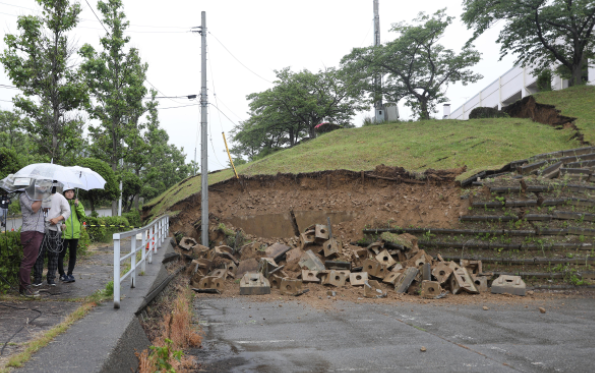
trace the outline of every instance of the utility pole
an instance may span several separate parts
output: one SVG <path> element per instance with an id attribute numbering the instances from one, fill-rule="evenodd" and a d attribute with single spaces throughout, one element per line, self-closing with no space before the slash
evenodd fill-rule
<path id="1" fill-rule="evenodd" d="M 207 124 L 207 107 L 208 103 L 207 96 L 207 58 L 206 54 L 207 48 L 206 38 L 207 34 L 206 17 L 206 11 L 201 11 L 201 26 L 200 30 L 201 38 L 201 92 L 200 96 L 201 116 L 201 190 L 202 194 L 201 203 L 201 237 L 202 245 L 209 247 L 209 223 L 208 192 L 208 167 Z"/>
<path id="2" fill-rule="evenodd" d="M 380 123 L 384 122 L 385 112 L 383 105 L 381 93 L 382 91 L 382 79 L 380 74 L 376 74 L 374 77 L 374 83 L 375 93 L 381 95 L 375 103 L 375 114 L 376 122 Z M 379 13 L 379 0 L 373 0 L 374 14 L 374 47 L 380 46 L 380 36 Z"/>

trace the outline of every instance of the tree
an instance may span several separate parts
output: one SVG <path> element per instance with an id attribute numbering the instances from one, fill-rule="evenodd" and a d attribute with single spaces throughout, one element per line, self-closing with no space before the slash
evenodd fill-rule
<path id="1" fill-rule="evenodd" d="M 148 90 L 143 86 L 146 77 L 146 72 L 148 65 L 142 63 L 137 48 L 126 49 L 131 37 L 123 35 L 129 24 L 122 10 L 123 5 L 121 0 L 108 0 L 104 2 L 99 0 L 97 7 L 103 16 L 103 21 L 109 32 L 99 40 L 103 50 L 99 54 L 90 44 L 85 44 L 79 52 L 84 60 L 81 66 L 81 72 L 88 86 L 95 97 L 95 103 L 88 106 L 87 110 L 91 117 L 100 121 L 100 126 L 89 128 L 93 141 L 91 151 L 93 155 L 108 162 L 111 166 L 113 171 L 117 171 L 120 160 L 126 157 L 129 149 L 123 141 L 127 138 L 133 138 L 138 130 L 137 125 L 139 119 L 145 111 L 142 101 Z M 112 201 L 112 214 L 116 214 L 117 203 Z"/>
<path id="2" fill-rule="evenodd" d="M 23 165 L 20 161 L 15 150 L 11 148 L 0 147 L 0 179 L 3 179 L 10 174 L 14 174 L 15 173 L 22 168 Z"/>
<path id="3" fill-rule="evenodd" d="M 89 200 L 91 205 L 91 210 L 95 211 L 97 204 L 104 200 L 111 201 L 118 198 L 120 192 L 117 178 L 114 172 L 108 164 L 98 159 L 90 158 L 81 158 L 76 161 L 77 166 L 90 168 L 92 170 L 96 172 L 106 180 L 106 183 L 103 189 L 95 189 L 88 191 L 81 190 L 80 193 L 81 197 Z"/>
<path id="4" fill-rule="evenodd" d="M 422 120 L 430 118 L 430 113 L 434 112 L 436 105 L 447 100 L 441 89 L 445 84 L 460 82 L 466 85 L 483 77 L 472 72 L 469 68 L 480 61 L 480 53 L 467 46 L 458 54 L 438 43 L 448 25 L 452 23 L 453 17 L 446 16 L 445 9 L 441 9 L 431 16 L 421 12 L 415 20 L 418 25 L 410 25 L 404 22 L 393 25 L 391 31 L 398 33 L 398 37 L 392 41 L 376 47 L 354 48 L 351 53 L 343 57 L 342 62 L 344 71 L 353 90 L 368 92 L 370 102 L 376 101 L 382 95 L 396 102 L 404 98 L 407 100 L 406 105 L 412 108 L 413 112 Z M 377 93 L 372 81 L 374 76 L 380 74 L 384 79 L 382 91 Z"/>
<path id="5" fill-rule="evenodd" d="M 80 142 L 72 141 L 72 136 L 80 136 L 79 128 L 81 123 L 77 116 L 70 113 L 84 105 L 88 100 L 87 87 L 80 79 L 72 67 L 72 58 L 74 49 L 69 40 L 68 33 L 76 26 L 81 9 L 80 4 L 70 4 L 70 0 L 36 0 L 43 8 L 43 16 L 19 16 L 16 27 L 22 32 L 18 35 L 8 34 L 4 38 L 7 48 L 0 56 L 0 60 L 13 83 L 23 91 L 24 97 L 19 95 L 13 99 L 14 104 L 31 118 L 30 132 L 38 135 L 36 139 L 42 152 L 49 155 L 57 163 L 61 163 L 66 153 L 72 150 Z M 39 99 L 31 99 L 35 95 Z"/>
<path id="6" fill-rule="evenodd" d="M 18 112 L 10 111 L 0 111 L 0 147 L 13 148 L 19 152 L 28 152 L 29 138 L 24 130 L 29 124 L 28 118 L 23 118 Z"/>
<path id="7" fill-rule="evenodd" d="M 582 77 L 588 59 L 595 58 L 595 37 L 592 32 L 595 25 L 595 2 L 588 0 L 463 0 L 464 11 L 462 18 L 467 27 L 474 30 L 472 41 L 498 21 L 503 19 L 505 23 L 496 42 L 501 43 L 500 54 L 501 58 L 510 53 L 517 55 L 517 62 L 524 66 L 530 65 L 535 66 L 538 73 L 551 67 L 553 62 L 558 61 L 571 73 L 571 85 L 577 85 L 583 82 Z"/>
<path id="8" fill-rule="evenodd" d="M 250 118 L 235 128 L 232 133 L 232 139 L 240 145 L 232 147 L 232 152 L 236 157 L 246 156 L 250 159 L 263 151 L 294 145 L 304 138 L 316 138 L 314 127 L 326 118 L 345 127 L 350 126 L 349 120 L 357 111 L 366 108 L 360 101 L 359 97 L 351 95 L 341 74 L 334 68 L 328 68 L 315 73 L 305 70 L 298 72 L 292 72 L 289 67 L 276 72 L 277 78 L 274 87 L 265 91 L 248 95 L 250 110 Z"/>

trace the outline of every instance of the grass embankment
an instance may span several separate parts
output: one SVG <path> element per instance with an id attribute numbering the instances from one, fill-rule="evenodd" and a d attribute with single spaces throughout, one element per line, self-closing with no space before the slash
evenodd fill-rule
<path id="1" fill-rule="evenodd" d="M 584 140 L 595 145 L 595 86 L 579 86 L 557 91 L 543 92 L 534 95 L 538 103 L 547 104 L 556 106 L 556 109 L 561 110 L 562 115 L 578 118 L 575 123 L 579 130 L 584 136 Z"/>
<path id="2" fill-rule="evenodd" d="M 374 169 L 376 165 L 400 166 L 410 171 L 423 171 L 429 168 L 444 169 L 467 166 L 469 175 L 474 170 L 498 168 L 511 161 L 525 158 L 542 153 L 579 147 L 578 141 L 569 139 L 576 133 L 571 130 L 556 130 L 549 126 L 533 122 L 527 119 L 505 118 L 501 119 L 484 119 L 467 121 L 447 120 L 434 120 L 422 122 L 403 122 L 334 131 L 289 149 L 283 150 L 257 161 L 238 167 L 238 172 L 245 175 L 310 172 L 337 169 L 344 169 L 357 171 Z M 201 179 L 197 176 L 175 186 L 147 204 L 153 215 L 161 214 L 178 202 L 200 191 Z M 210 175 L 209 185 L 234 177 L 231 169 Z"/>

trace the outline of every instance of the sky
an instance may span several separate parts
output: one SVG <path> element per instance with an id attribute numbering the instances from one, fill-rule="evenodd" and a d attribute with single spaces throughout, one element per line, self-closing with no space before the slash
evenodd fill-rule
<path id="1" fill-rule="evenodd" d="M 305 69 L 316 71 L 329 67 L 338 67 L 341 58 L 355 48 L 371 45 L 373 41 L 373 0 L 167 0 L 124 0 L 124 10 L 131 25 L 128 34 L 131 38 L 130 46 L 139 49 L 142 60 L 149 64 L 147 88 L 157 87 L 160 96 L 181 97 L 173 99 L 160 99 L 159 116 L 161 125 L 168 133 L 171 142 L 184 149 L 188 161 L 193 160 L 196 152 L 200 163 L 200 111 L 197 100 L 190 100 L 184 96 L 200 93 L 200 34 L 190 32 L 191 28 L 201 24 L 201 11 L 206 11 L 208 55 L 207 73 L 209 102 L 221 110 L 210 107 L 208 111 L 209 133 L 209 170 L 225 169 L 228 162 L 221 133 L 225 132 L 229 142 L 230 131 L 238 122 L 248 118 L 248 94 L 263 91 L 273 86 L 276 71 L 288 66 L 295 71 Z M 389 31 L 393 23 L 412 21 L 419 12 L 434 13 L 437 9 L 447 8 L 447 13 L 455 18 L 440 42 L 448 48 L 458 51 L 472 34 L 460 21 L 462 0 L 433 0 L 413 1 L 379 0 L 381 39 L 382 43 L 395 39 L 395 34 Z M 475 42 L 476 49 L 482 53 L 482 61 L 473 67 L 474 71 L 483 75 L 483 79 L 471 85 L 454 84 L 448 87 L 446 93 L 454 110 L 514 66 L 514 56 L 508 56 L 499 62 L 499 46 L 496 41 L 500 29 L 497 24 Z M 99 38 L 106 34 L 91 8 L 101 17 L 96 7 L 97 0 L 80 0 L 82 9 L 80 25 L 70 34 L 73 42 L 79 47 L 86 43 L 99 47 Z M 35 0 L 0 0 L 0 23 L 3 35 L 17 32 L 16 22 L 19 15 L 40 14 L 40 7 Z M 13 105 L 9 102 L 19 91 L 0 86 L 0 110 L 10 110 Z M 355 115 L 352 122 L 359 127 L 364 117 L 373 114 L 371 110 Z M 411 113 L 400 101 L 398 105 L 402 120 L 411 118 Z M 0 65 L 0 84 L 13 85 L 8 76 Z M 442 117 L 442 106 L 434 116 Z M 0 47 L 3 51 L 6 46 L 2 39 Z"/>

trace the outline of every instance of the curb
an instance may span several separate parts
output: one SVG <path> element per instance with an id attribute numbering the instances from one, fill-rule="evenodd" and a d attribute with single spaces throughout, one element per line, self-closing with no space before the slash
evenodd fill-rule
<path id="1" fill-rule="evenodd" d="M 66 371 L 96 373 L 119 372 L 130 371 L 134 372 L 138 370 L 138 360 L 135 354 L 147 348 L 151 345 L 142 327 L 138 318 L 135 314 L 143 304 L 146 296 L 159 286 L 169 276 L 162 262 L 166 253 L 174 251 L 171 245 L 172 238 L 168 237 L 153 257 L 153 264 L 147 264 L 145 276 L 137 276 L 137 283 L 134 289 L 130 288 L 129 281 L 123 282 L 121 291 L 122 299 L 120 309 L 114 309 L 112 300 L 93 309 L 87 316 L 73 324 L 65 333 L 57 337 L 47 346 L 38 351 L 24 367 L 15 371 L 20 372 L 37 372 L 60 373 Z"/>

